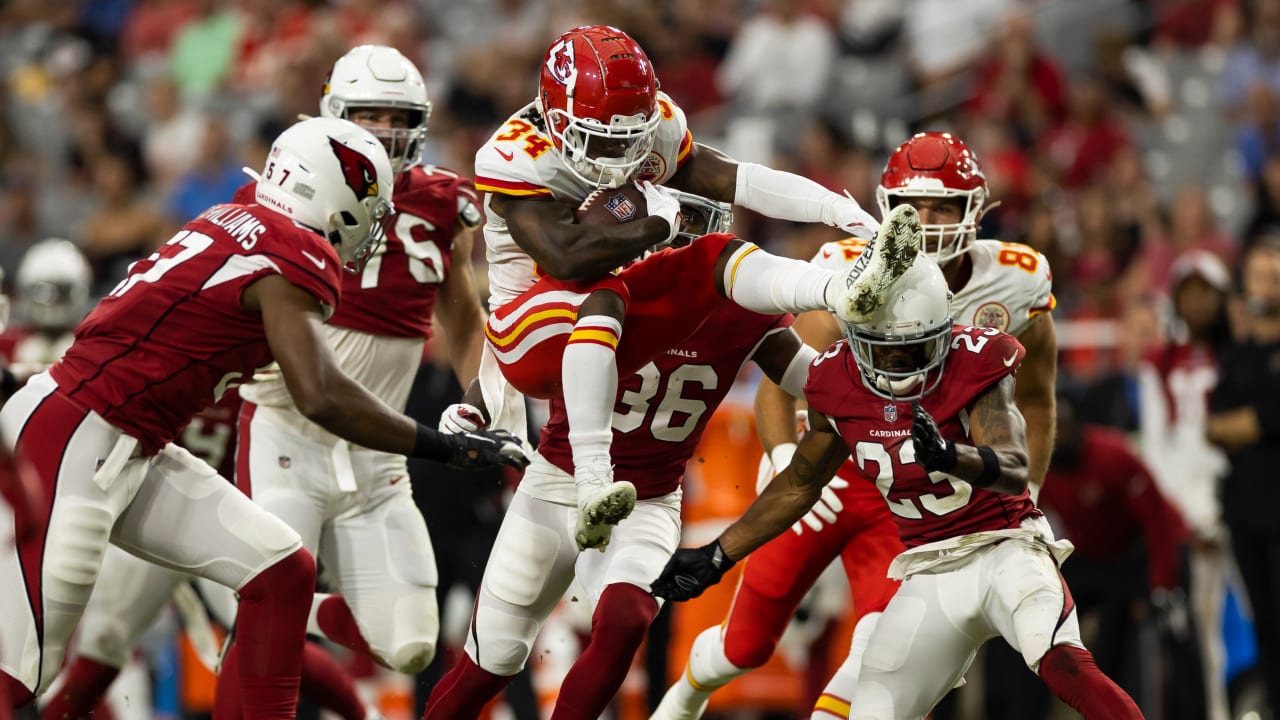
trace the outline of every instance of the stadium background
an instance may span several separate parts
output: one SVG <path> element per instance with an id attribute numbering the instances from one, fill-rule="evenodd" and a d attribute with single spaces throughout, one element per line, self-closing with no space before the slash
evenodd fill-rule
<path id="1" fill-rule="evenodd" d="M 1048 256 L 1054 270 L 1062 381 L 1080 396 L 1089 420 L 1135 431 L 1133 366 L 1169 330 L 1168 291 L 1171 261 L 1189 248 L 1209 249 L 1234 268 L 1243 249 L 1280 228 L 1280 131 L 1280 0 L 491 0 L 392 2 L 261 0 L 8 0 L 0 10 L 0 267 L 11 280 L 26 247 L 47 236 L 69 237 L 89 255 L 99 295 L 192 215 L 227 198 L 245 180 L 240 166 L 260 167 L 270 140 L 300 113 L 314 113 L 322 79 L 331 62 L 353 45 L 372 42 L 396 46 L 423 68 L 434 105 L 425 160 L 470 174 L 474 149 L 516 108 L 531 100 L 544 47 L 560 30 L 590 21 L 617 24 L 639 40 L 654 61 L 663 88 L 685 108 L 696 139 L 742 158 L 796 171 L 874 207 L 874 190 L 886 153 L 917 129 L 954 130 L 978 152 L 999 206 L 985 217 L 982 236 L 1026 243 Z M 750 409 L 752 377 L 744 377 L 739 391 L 717 416 L 689 479 L 686 543 L 702 542 L 750 502 L 757 454 Z M 808 655 L 842 656 L 847 647 L 839 577 L 814 601 L 770 668 L 742 679 L 717 700 L 726 711 L 789 711 L 801 701 Z M 155 686 L 135 685 L 121 713 L 129 718 L 205 713 L 209 701 L 171 622 L 150 635 L 135 672 Z M 775 252 L 805 259 L 834 234 L 829 228 L 770 221 L 742 212 L 735 230 Z M 671 618 L 670 671 L 677 673 L 692 633 L 719 620 L 732 585 Z M 568 622 L 536 654 L 536 686 L 551 696 L 576 642 Z M 403 681 L 373 676 L 365 686 L 383 697 L 390 717 L 410 717 Z M 639 667 L 629 682 L 621 717 L 639 717 L 648 683 Z M 1248 632 L 1233 646 L 1231 677 L 1248 681 Z M 449 605 L 464 616 L 470 602 L 456 595 Z"/>

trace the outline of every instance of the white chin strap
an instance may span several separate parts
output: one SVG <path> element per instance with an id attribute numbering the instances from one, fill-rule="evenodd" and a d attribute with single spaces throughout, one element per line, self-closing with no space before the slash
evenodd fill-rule
<path id="1" fill-rule="evenodd" d="M 916 388 L 923 380 L 924 374 L 922 373 L 899 379 L 892 380 L 882 375 L 876 375 L 876 385 L 879 390 L 897 396 L 905 395 Z"/>

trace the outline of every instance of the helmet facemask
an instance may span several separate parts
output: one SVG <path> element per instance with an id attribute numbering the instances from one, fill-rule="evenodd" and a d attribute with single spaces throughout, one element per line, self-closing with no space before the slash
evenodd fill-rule
<path id="1" fill-rule="evenodd" d="M 732 224 L 734 216 L 731 205 L 713 200 L 702 196 L 665 187 L 663 191 L 675 198 L 680 204 L 680 226 L 669 246 L 684 247 L 703 235 L 727 232 Z"/>
<path id="2" fill-rule="evenodd" d="M 394 216 L 394 205 L 381 197 L 371 197 L 361 201 L 360 206 L 368 215 L 363 222 L 351 212 L 346 210 L 334 212 L 330 217 L 326 237 L 335 246 L 346 272 L 359 274 L 384 241 L 387 230 Z"/>
<path id="3" fill-rule="evenodd" d="M 429 101 L 423 105 L 390 101 L 380 101 L 375 104 L 345 104 L 339 117 L 357 123 L 377 138 L 387 151 L 392 167 L 393 174 L 397 175 L 420 164 L 424 153 L 427 132 L 432 105 Z M 352 118 L 352 115 L 366 109 L 387 109 L 405 110 L 408 114 L 408 124 L 404 128 L 371 126 Z"/>
<path id="4" fill-rule="evenodd" d="M 918 399 L 936 389 L 942 378 L 950 343 L 951 325 L 949 317 L 946 322 L 934 328 L 921 329 L 919 321 L 906 321 L 900 334 L 879 333 L 865 327 L 845 325 L 845 333 L 867 388 L 880 397 L 895 401 L 906 401 Z"/>
<path id="5" fill-rule="evenodd" d="M 607 125 L 595 119 L 575 117 L 572 113 L 572 97 L 570 97 L 567 110 L 551 109 L 545 112 L 549 133 L 557 140 L 561 155 L 566 165 L 575 176 L 592 187 L 599 189 L 614 189 L 627 182 L 652 151 L 656 129 L 661 117 L 656 111 L 648 118 L 641 114 L 629 116 L 614 116 Z"/>
<path id="6" fill-rule="evenodd" d="M 937 182 L 924 182 L 890 190 L 880 186 L 876 189 L 877 201 L 883 217 L 887 217 L 892 208 L 913 198 L 959 198 L 963 204 L 960 222 L 955 223 L 922 223 L 924 245 L 919 249 L 942 266 L 969 251 L 977 235 L 979 222 L 985 211 L 986 189 L 963 191 L 928 186 Z"/>

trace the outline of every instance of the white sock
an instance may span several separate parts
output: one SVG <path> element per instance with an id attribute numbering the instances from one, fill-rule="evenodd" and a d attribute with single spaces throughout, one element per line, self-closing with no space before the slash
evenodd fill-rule
<path id="1" fill-rule="evenodd" d="M 611 477 L 612 416 L 617 391 L 618 379 L 616 348 L 621 332 L 621 322 L 608 316 L 594 315 L 579 317 L 565 348 L 562 364 L 563 393 L 569 427 L 568 437 L 576 471 L 588 468 Z"/>
<path id="2" fill-rule="evenodd" d="M 324 633 L 319 626 L 317 617 L 319 608 L 323 601 L 329 598 L 330 594 L 318 593 L 314 593 L 313 600 L 309 611 L 306 631 L 308 635 L 326 637 Z"/>
<path id="3" fill-rule="evenodd" d="M 749 671 L 732 664 L 724 654 L 723 626 L 714 626 L 704 630 L 694 641 L 686 670 L 667 692 L 662 701 L 659 713 L 654 717 L 671 718 L 700 718 L 704 706 L 715 691 Z"/>
<path id="4" fill-rule="evenodd" d="M 848 656 L 827 684 L 814 709 L 811 720 L 829 720 L 833 718 L 848 718 L 852 701 L 860 673 L 861 660 L 882 612 L 869 613 L 859 620 L 853 632 L 850 651 Z"/>
<path id="5" fill-rule="evenodd" d="M 825 310 L 831 307 L 833 298 L 828 298 L 828 286 L 835 293 L 832 271 L 807 262 L 772 255 L 747 242 L 733 254 L 726 265 L 723 283 L 729 298 L 745 309 L 764 314 L 773 314 L 785 312 L 796 313 L 812 310 Z"/>

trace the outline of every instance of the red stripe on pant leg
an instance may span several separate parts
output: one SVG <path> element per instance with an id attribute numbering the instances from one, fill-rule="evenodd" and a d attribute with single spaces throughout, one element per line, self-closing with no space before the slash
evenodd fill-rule
<path id="1" fill-rule="evenodd" d="M 256 405 L 248 401 L 243 401 L 237 423 L 236 467 L 234 480 L 237 487 L 247 496 L 252 498 L 250 464 L 250 434 L 252 419 L 256 410 Z"/>
<path id="2" fill-rule="evenodd" d="M 26 462 L 39 480 L 42 496 L 36 503 L 37 510 L 44 518 L 45 533 L 27 539 L 19 543 L 19 560 L 26 585 L 28 601 L 32 610 L 38 636 L 43 648 L 43 605 L 42 584 L 44 552 L 48 542 L 48 524 L 56 494 L 58 476 L 69 449 L 69 442 L 89 412 L 75 405 L 59 393 L 54 393 L 41 400 L 22 427 L 15 448 L 16 460 Z M 91 473 L 94 469 L 87 458 L 74 458 L 86 464 L 82 472 Z"/>

